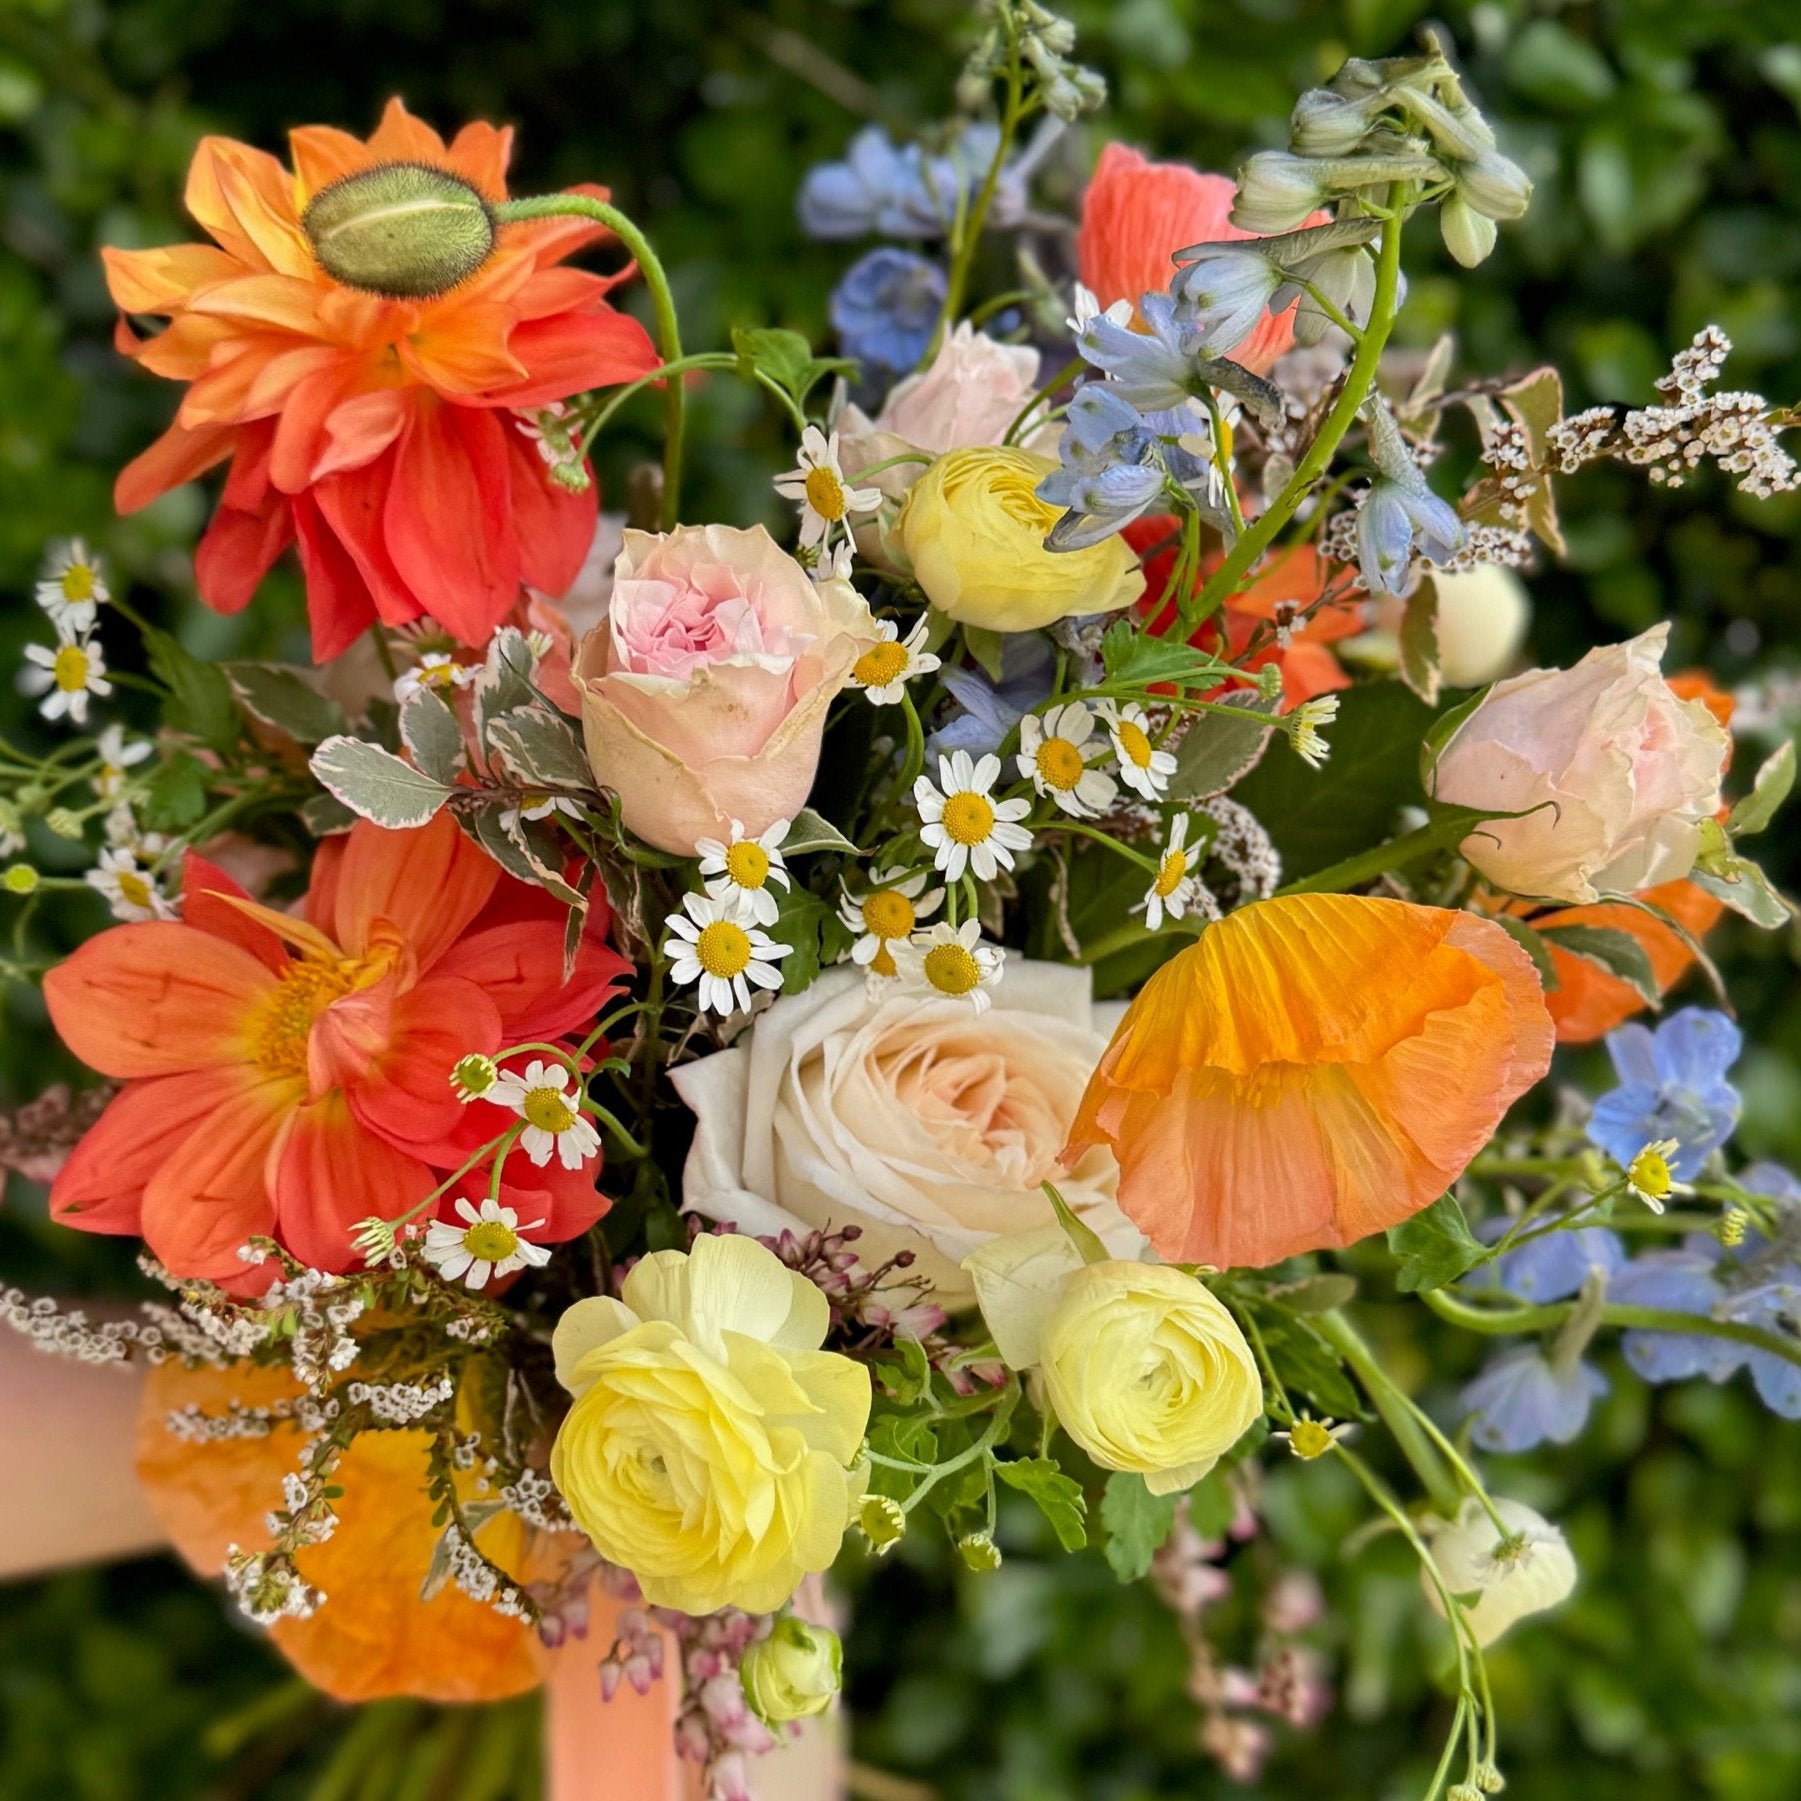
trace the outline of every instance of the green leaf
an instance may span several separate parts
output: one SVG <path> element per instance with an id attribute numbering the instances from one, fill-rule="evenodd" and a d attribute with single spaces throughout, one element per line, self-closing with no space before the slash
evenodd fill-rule
<path id="1" fill-rule="evenodd" d="M 227 749 L 239 738 L 238 709 L 226 675 L 218 666 L 199 660 L 171 634 L 150 626 L 142 634 L 151 670 L 170 690 L 162 708 L 165 722 L 176 730 L 189 733 L 215 749 Z"/>
<path id="2" fill-rule="evenodd" d="M 1427 1208 L 1386 1233 L 1389 1248 L 1400 1260 L 1395 1283 L 1401 1293 L 1426 1292 L 1456 1280 L 1484 1258 L 1486 1249 L 1471 1235 L 1461 1206 L 1453 1195 L 1447 1194 Z"/>
<path id="3" fill-rule="evenodd" d="M 778 918 L 769 930 L 772 937 L 795 948 L 780 964 L 783 994 L 799 993 L 818 977 L 822 960 L 821 937 L 827 921 L 835 916 L 828 902 L 797 886 L 780 894 Z"/>
<path id="4" fill-rule="evenodd" d="M 164 760 L 151 776 L 146 786 L 143 806 L 146 822 L 155 831 L 179 833 L 196 824 L 205 815 L 208 769 L 197 758 L 185 752 L 178 752 Z"/>
<path id="5" fill-rule="evenodd" d="M 809 808 L 803 808 L 793 818 L 781 847 L 784 855 L 827 850 L 856 854 L 858 848 L 826 818 Z"/>
<path id="6" fill-rule="evenodd" d="M 1793 912 L 1789 902 L 1776 890 L 1760 867 L 1749 859 L 1729 854 L 1715 859 L 1713 869 L 1695 868 L 1688 879 L 1751 922 L 1766 930 L 1780 929 L 1789 923 Z"/>
<path id="7" fill-rule="evenodd" d="M 1101 656 L 1108 683 L 1147 686 L 1160 683 L 1213 684 L 1231 671 L 1209 652 L 1195 648 L 1181 639 L 1157 635 L 1121 618 L 1106 628 L 1101 641 Z"/>
<path id="8" fill-rule="evenodd" d="M 1230 1490 L 1218 1473 L 1206 1477 L 1188 1492 L 1189 1525 L 1204 1539 L 1223 1539 L 1237 1514 L 1237 1504 Z"/>
<path id="9" fill-rule="evenodd" d="M 1475 710 L 1487 693 L 1484 687 L 1433 720 L 1421 740 L 1418 761 L 1419 782 L 1428 795 L 1434 792 L 1433 772 L 1439 758 L 1459 727 Z"/>
<path id="10" fill-rule="evenodd" d="M 1562 949 L 1590 960 L 1633 987 L 1649 1005 L 1656 1005 L 1661 995 L 1654 969 L 1641 941 L 1622 928 L 1579 925 L 1548 925 L 1539 934 Z"/>
<path id="11" fill-rule="evenodd" d="M 996 1462 L 993 1470 L 998 1480 L 1030 1497 L 1051 1524 L 1061 1546 L 1068 1551 L 1080 1550 L 1088 1543 L 1085 1525 L 1086 1499 L 1081 1486 L 1062 1471 L 1055 1462 L 1045 1457 Z"/>
<path id="12" fill-rule="evenodd" d="M 1438 595 L 1431 576 L 1420 580 L 1406 602 L 1399 634 L 1400 675 L 1407 687 L 1427 704 L 1436 704 L 1441 684 L 1437 625 Z"/>
<path id="13" fill-rule="evenodd" d="M 1148 1573 L 1155 1553 L 1166 1540 L 1173 1525 L 1178 1497 L 1174 1494 L 1157 1496 L 1150 1493 L 1141 1474 L 1115 1471 L 1107 1481 L 1099 1513 L 1107 1534 L 1104 1550 L 1108 1562 L 1122 1583 L 1136 1582 Z"/>
<path id="14" fill-rule="evenodd" d="M 353 737 L 337 736 L 322 742 L 311 759 L 312 771 L 327 791 L 360 816 L 393 830 L 425 825 L 455 792 L 451 786 L 435 780 L 381 747 Z"/>
<path id="15" fill-rule="evenodd" d="M 731 332 L 733 347 L 749 371 L 758 372 L 773 382 L 792 398 L 798 407 L 803 406 L 813 387 L 824 377 L 839 372 L 854 373 L 858 366 L 852 359 L 815 357 L 809 340 L 797 332 L 776 328 L 737 328 Z"/>
<path id="16" fill-rule="evenodd" d="M 320 793 L 308 800 L 300 809 L 301 822 L 313 837 L 322 838 L 348 831 L 354 823 L 357 816 L 334 796 L 328 793 Z"/>
<path id="17" fill-rule="evenodd" d="M 301 745 L 315 745 L 328 736 L 345 732 L 347 723 L 341 706 L 310 683 L 305 672 L 286 665 L 264 663 L 237 662 L 220 665 L 242 709 L 258 721 L 288 735 Z"/>
<path id="18" fill-rule="evenodd" d="M 485 742 L 497 753 L 508 773 L 527 786 L 592 793 L 597 791 L 595 779 L 581 739 L 561 715 L 543 706 L 528 705 L 508 711 L 491 722 Z"/>
<path id="19" fill-rule="evenodd" d="M 1278 1325 L 1264 1327 L 1265 1344 L 1277 1374 L 1288 1392 L 1300 1394 L 1324 1415 L 1342 1419 L 1360 1417 L 1363 1410 L 1357 1391 L 1344 1372 L 1338 1356 L 1297 1315 Z"/>
<path id="20" fill-rule="evenodd" d="M 473 720 L 475 741 L 486 746 L 492 724 L 506 713 L 529 704 L 537 698 L 532 679 L 536 661 L 524 634 L 514 627 L 500 629 L 490 643 L 486 661 L 473 686 Z"/>
<path id="21" fill-rule="evenodd" d="M 1170 781 L 1171 800 L 1203 800 L 1228 791 L 1259 762 L 1271 738 L 1271 721 L 1280 709 L 1280 697 L 1244 691 L 1222 697 L 1220 704 L 1241 710 L 1246 716 L 1241 720 L 1217 711 L 1193 714 L 1176 750 L 1177 768 Z"/>
<path id="22" fill-rule="evenodd" d="M 871 1364 L 875 1379 L 885 1393 L 904 1405 L 911 1405 L 919 1401 L 930 1389 L 931 1369 L 923 1347 L 915 1340 L 897 1337 L 891 1349 L 878 1355 Z"/>
<path id="23" fill-rule="evenodd" d="M 1303 1314 L 1328 1312 L 1349 1304 L 1357 1294 L 1357 1281 L 1347 1274 L 1329 1272 L 1306 1277 L 1294 1282 L 1273 1287 L 1268 1292 L 1270 1300 L 1279 1302 L 1292 1312 Z"/>
<path id="24" fill-rule="evenodd" d="M 1726 822 L 1726 830 L 1734 837 L 1756 835 L 1767 827 L 1793 787 L 1796 771 L 1796 747 L 1792 740 L 1785 743 L 1760 766 L 1751 791 L 1734 806 Z"/>
<path id="25" fill-rule="evenodd" d="M 962 628 L 965 649 L 992 682 L 999 683 L 1003 678 L 1003 657 L 1005 637 L 999 632 L 967 625 Z"/>
<path id="26" fill-rule="evenodd" d="M 402 738 L 419 770 L 436 782 L 455 787 L 464 767 L 464 749 L 461 728 L 454 710 L 439 693 L 424 685 L 407 698 L 401 709 L 399 725 Z"/>
<path id="27" fill-rule="evenodd" d="M 1546 993 L 1556 992 L 1560 985 L 1560 980 L 1542 935 L 1534 927 L 1519 919 L 1505 915 L 1495 915 L 1492 922 L 1508 933 L 1532 959 Z"/>

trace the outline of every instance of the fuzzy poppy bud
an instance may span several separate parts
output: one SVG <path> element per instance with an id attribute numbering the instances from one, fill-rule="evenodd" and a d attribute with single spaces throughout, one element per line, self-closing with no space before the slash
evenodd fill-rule
<path id="1" fill-rule="evenodd" d="M 306 208 L 301 222 L 320 264 L 334 280 L 351 287 L 398 299 L 430 299 L 453 289 L 485 263 L 495 244 L 496 226 L 490 205 L 471 184 L 446 170 L 413 163 L 393 163 L 349 175 L 321 189 Z"/>

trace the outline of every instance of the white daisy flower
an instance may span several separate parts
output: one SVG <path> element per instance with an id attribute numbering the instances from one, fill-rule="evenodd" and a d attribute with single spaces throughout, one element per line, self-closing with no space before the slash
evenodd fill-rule
<path id="1" fill-rule="evenodd" d="M 1147 928 L 1159 931 L 1165 919 L 1180 920 L 1195 906 L 1199 885 L 1196 873 L 1201 860 L 1186 848 L 1187 834 L 1191 824 L 1190 815 L 1180 813 L 1170 823 L 1168 836 L 1156 875 L 1141 901 L 1131 908 L 1132 912 L 1145 911 Z"/>
<path id="2" fill-rule="evenodd" d="M 154 747 L 149 740 L 127 741 L 123 727 L 115 723 L 107 726 L 98 734 L 97 747 L 102 766 L 93 778 L 94 789 L 100 798 L 111 800 L 119 794 L 124 784 L 126 771 L 150 757 Z"/>
<path id="3" fill-rule="evenodd" d="M 100 559 L 89 553 L 83 540 L 77 538 L 51 552 L 36 588 L 37 602 L 65 638 L 77 638 L 91 631 L 96 623 L 98 605 L 111 600 Z"/>
<path id="4" fill-rule="evenodd" d="M 1016 760 L 1020 775 L 1030 779 L 1038 795 L 1050 798 L 1058 808 L 1078 818 L 1091 818 L 1105 812 L 1119 793 L 1116 781 L 1090 765 L 1107 754 L 1107 744 L 1094 742 L 1095 718 L 1087 704 L 1077 701 L 1050 708 L 1043 715 L 1027 714 L 1020 721 L 1020 751 Z"/>
<path id="5" fill-rule="evenodd" d="M 821 547 L 811 568 L 812 578 L 816 584 L 831 580 L 849 581 L 854 565 L 854 546 L 848 538 L 829 550 Z"/>
<path id="6" fill-rule="evenodd" d="M 990 990 L 1000 981 L 1005 955 L 1003 948 L 981 942 L 980 925 L 973 918 L 956 927 L 942 921 L 910 938 L 896 956 L 900 973 L 909 985 L 931 990 L 935 995 L 968 1002 L 976 1013 L 984 1012 L 991 1003 Z"/>
<path id="7" fill-rule="evenodd" d="M 570 1093 L 571 1071 L 562 1062 L 531 1061 L 522 1074 L 503 1070 L 483 1093 L 483 1099 L 517 1113 L 527 1122 L 518 1142 L 535 1166 L 546 1166 L 554 1151 L 562 1167 L 572 1171 L 597 1154 L 601 1143 L 594 1123 L 579 1112 L 579 1091 Z"/>
<path id="8" fill-rule="evenodd" d="M 447 697 L 456 690 L 471 683 L 479 672 L 474 666 L 462 664 L 449 653 L 437 651 L 422 652 L 416 666 L 403 672 L 394 683 L 393 692 L 396 703 L 403 704 L 421 689 L 432 689 Z"/>
<path id="9" fill-rule="evenodd" d="M 148 862 L 160 857 L 167 847 L 168 840 L 164 834 L 146 831 L 129 803 L 122 801 L 109 810 L 102 824 L 106 843 L 116 848 L 128 850 L 140 861 Z"/>
<path id="10" fill-rule="evenodd" d="M 785 497 L 801 501 L 800 545 L 805 549 L 820 544 L 836 530 L 849 534 L 849 515 L 876 511 L 883 497 L 879 488 L 847 488 L 840 460 L 838 433 L 828 436 L 815 425 L 808 425 L 803 433 L 796 468 L 776 478 L 775 489 Z"/>
<path id="11" fill-rule="evenodd" d="M 178 917 L 178 908 L 158 887 L 154 877 L 142 867 L 130 849 L 108 848 L 101 850 L 98 867 L 87 872 L 84 879 L 108 900 L 114 917 L 125 922 L 137 923 L 155 920 L 172 920 Z"/>
<path id="12" fill-rule="evenodd" d="M 897 624 L 889 619 L 875 622 L 879 641 L 858 658 L 850 673 L 851 684 L 864 690 L 871 704 L 881 706 L 899 704 L 908 679 L 939 669 L 941 658 L 923 650 L 929 628 L 927 619 L 922 616 L 902 642 Z"/>
<path id="13" fill-rule="evenodd" d="M 1326 694 L 1306 701 L 1287 715 L 1283 722 L 1290 735 L 1295 752 L 1315 769 L 1322 766 L 1329 756 L 1329 747 L 1319 729 L 1334 721 L 1341 702 L 1337 694 Z"/>
<path id="14" fill-rule="evenodd" d="M 21 692 L 29 696 L 43 696 L 39 711 L 44 720 L 53 721 L 66 717 L 76 726 L 86 725 L 90 696 L 106 697 L 112 693 L 112 684 L 106 679 L 104 657 L 97 640 L 62 641 L 54 648 L 35 644 L 27 645 L 24 652 L 30 666 L 20 672 L 17 683 Z"/>
<path id="15" fill-rule="evenodd" d="M 1144 708 L 1136 703 L 1119 704 L 1105 699 L 1095 709 L 1105 723 L 1119 764 L 1120 779 L 1137 794 L 1153 802 L 1162 798 L 1178 765 L 1174 753 L 1154 747 L 1150 735 L 1150 721 Z"/>
<path id="16" fill-rule="evenodd" d="M 1630 1193 L 1655 1213 L 1662 1214 L 1669 1199 L 1674 1195 L 1692 1194 L 1694 1190 L 1691 1184 L 1675 1180 L 1669 1163 L 1680 1147 L 1677 1139 L 1660 1139 L 1646 1144 L 1636 1154 L 1627 1168 L 1627 1183 Z"/>
<path id="17" fill-rule="evenodd" d="M 527 792 L 512 806 L 503 810 L 499 818 L 503 829 L 515 830 L 521 821 L 539 821 L 559 813 L 580 822 L 582 815 L 580 808 L 571 797 L 543 792 Z"/>
<path id="18" fill-rule="evenodd" d="M 935 852 L 935 866 L 955 882 L 971 869 L 979 880 L 992 880 L 1000 866 L 1013 867 L 1015 851 L 1028 849 L 1032 841 L 1030 831 L 1016 823 L 1030 812 L 1030 803 L 1024 798 L 995 802 L 990 793 L 1002 770 L 999 758 L 989 753 L 975 762 L 965 750 L 940 758 L 938 786 L 923 774 L 915 780 L 914 797 L 923 825 L 921 841 Z"/>
<path id="19" fill-rule="evenodd" d="M 876 977 L 894 977 L 897 973 L 893 946 L 906 943 L 921 922 L 931 916 L 943 902 L 943 888 L 928 889 L 929 874 L 896 866 L 871 871 L 869 890 L 858 899 L 845 885 L 839 911 L 842 922 L 856 937 L 849 956 Z"/>
<path id="20" fill-rule="evenodd" d="M 491 1277 L 504 1276 L 527 1266 L 541 1267 L 550 1261 L 550 1248 L 527 1241 L 521 1234 L 543 1227 L 543 1218 L 522 1226 L 514 1209 L 501 1206 L 494 1198 L 484 1198 L 478 1208 L 466 1199 L 457 1199 L 454 1210 L 464 1224 L 434 1220 L 428 1230 L 420 1253 L 447 1280 L 461 1279 L 470 1290 L 482 1289 Z"/>
<path id="21" fill-rule="evenodd" d="M 665 940 L 661 952 L 672 959 L 672 979 L 679 984 L 698 983 L 700 1008 L 726 1016 L 751 1007 L 750 985 L 766 990 L 780 989 L 782 977 L 775 963 L 792 953 L 793 946 L 772 940 L 738 910 L 738 903 L 690 893 L 682 898 L 683 912 L 668 914 L 665 924 L 673 936 Z"/>
<path id="22" fill-rule="evenodd" d="M 761 925 L 773 925 L 779 917 L 779 904 L 770 886 L 771 882 L 788 889 L 792 884 L 779 848 L 792 823 L 787 819 L 776 820 L 759 838 L 745 838 L 743 822 L 733 819 L 729 843 L 710 838 L 697 840 L 695 847 L 706 893 L 716 901 L 736 903 L 741 914 Z"/>

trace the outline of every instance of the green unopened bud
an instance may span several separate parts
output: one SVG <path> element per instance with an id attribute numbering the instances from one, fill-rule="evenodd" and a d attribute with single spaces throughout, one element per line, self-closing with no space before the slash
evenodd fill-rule
<path id="1" fill-rule="evenodd" d="M 305 210 L 301 222 L 322 268 L 339 283 L 392 298 L 425 300 L 450 291 L 480 268 L 493 250 L 497 228 L 488 202 L 472 185 L 449 171 L 414 163 L 394 163 L 351 174 L 319 190 Z"/>
<path id="2" fill-rule="evenodd" d="M 1291 149 L 1297 154 L 1313 157 L 1342 157 L 1357 151 L 1370 127 L 1373 108 L 1329 89 L 1313 89 L 1302 94 L 1291 115 Z"/>
<path id="3" fill-rule="evenodd" d="M 1528 207 L 1532 190 L 1531 180 L 1518 165 L 1496 151 L 1489 151 L 1457 166 L 1454 173 L 1457 192 L 1475 210 L 1493 220 L 1510 221 L 1523 217 Z"/>
<path id="4" fill-rule="evenodd" d="M 0 881 L 8 892 L 15 895 L 28 895 L 36 891 L 40 882 L 39 872 L 31 866 L 23 864 L 14 864 L 6 869 Z"/>
<path id="5" fill-rule="evenodd" d="M 82 820 L 69 808 L 58 807 L 52 809 L 45 817 L 44 823 L 53 834 L 68 840 L 79 840 L 83 835 Z"/>
<path id="6" fill-rule="evenodd" d="M 885 1552 L 901 1539 L 906 1529 L 906 1514 L 900 1504 L 890 1497 L 872 1494 L 866 1496 L 860 1506 L 858 1516 L 859 1527 L 872 1546 L 879 1552 Z"/>
<path id="7" fill-rule="evenodd" d="M 967 1568 L 978 1573 L 990 1572 L 999 1568 L 1002 1562 L 1002 1554 L 990 1535 L 984 1532 L 967 1535 L 958 1541 L 957 1547 L 960 1557 Z"/>
<path id="8" fill-rule="evenodd" d="M 1445 1801 L 1484 1801 L 1481 1791 L 1473 1784 L 1461 1782 L 1453 1785 L 1445 1791 Z"/>
<path id="9" fill-rule="evenodd" d="M 1486 1795 L 1500 1794 L 1506 1787 L 1506 1780 L 1498 1768 L 1492 1762 L 1479 1765 L 1475 1774 L 1475 1786 Z"/>
<path id="10" fill-rule="evenodd" d="M 776 1619 L 769 1635 L 746 1648 L 740 1666 L 741 1683 L 748 1706 L 765 1725 L 774 1726 L 825 1712 L 840 1690 L 842 1677 L 842 1646 L 837 1634 L 827 1628 L 813 1625 L 790 1614 Z"/>
<path id="11" fill-rule="evenodd" d="M 1449 253 L 1464 268 L 1475 268 L 1490 255 L 1495 245 L 1498 229 L 1494 220 L 1467 203 L 1459 193 L 1453 192 L 1440 204 L 1439 219 L 1442 237 Z"/>

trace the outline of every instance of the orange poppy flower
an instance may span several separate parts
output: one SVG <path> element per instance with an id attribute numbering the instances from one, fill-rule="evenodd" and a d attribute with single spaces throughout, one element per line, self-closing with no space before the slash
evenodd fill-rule
<path id="1" fill-rule="evenodd" d="M 327 1597 L 307 1619 L 283 1618 L 270 1628 L 274 1641 L 305 1680 L 341 1701 L 355 1702 L 402 1694 L 448 1703 L 494 1701 L 529 1690 L 543 1680 L 549 1662 L 533 1628 L 445 1585 L 429 1602 L 421 1597 L 438 1536 L 425 1488 L 430 1435 L 418 1429 L 360 1433 L 337 1466 L 339 1524 L 331 1537 L 296 1554 L 301 1576 Z M 190 1441 L 167 1430 L 170 1413 L 191 1406 L 217 1417 L 232 1403 L 266 1407 L 302 1392 L 288 1371 L 246 1364 L 190 1368 L 172 1359 L 148 1370 L 137 1433 L 137 1470 L 155 1512 L 186 1562 L 205 1577 L 223 1572 L 231 1546 L 258 1552 L 271 1544 L 265 1515 L 281 1503 L 283 1477 L 299 1466 L 304 1442 L 298 1426 L 284 1420 L 264 1436 Z M 480 1530 L 481 1550 L 521 1582 L 556 1578 L 586 1547 L 579 1535 L 537 1533 L 515 1515 L 501 1512 Z"/>
<path id="2" fill-rule="evenodd" d="M 1144 293 L 1167 289 L 1176 271 L 1173 252 L 1197 243 L 1247 240 L 1260 236 L 1229 223 L 1237 186 L 1228 176 L 1198 171 L 1184 164 L 1151 162 L 1131 147 L 1110 142 L 1103 151 L 1086 192 L 1076 246 L 1079 277 L 1103 307 L 1124 299 L 1136 309 Z M 1293 307 L 1274 317 L 1266 311 L 1244 341 L 1227 354 L 1243 366 L 1263 374 L 1293 345 Z M 1319 212 L 1306 223 L 1322 223 L 1329 215 Z"/>
<path id="3" fill-rule="evenodd" d="M 598 901 L 571 980 L 563 981 L 563 908 L 508 876 L 443 813 L 422 829 L 391 832 L 364 822 L 322 847 L 301 917 L 264 908 L 199 856 L 187 858 L 182 921 L 119 925 L 89 940 L 44 980 L 50 1015 L 65 1044 L 91 1067 L 126 1084 L 73 1153 L 51 1189 L 52 1215 L 81 1229 L 139 1234 L 175 1275 L 241 1283 L 246 1271 L 236 1252 L 252 1234 L 272 1236 L 309 1267 L 342 1272 L 357 1260 L 350 1233 L 360 1219 L 405 1213 L 499 1128 L 492 1108 L 460 1103 L 449 1078 L 460 1057 L 556 1036 L 590 1020 L 630 966 L 603 943 L 606 909 Z M 586 1230 L 605 1206 L 587 1172 L 535 1169 L 517 1152 L 507 1166 L 525 1218 L 548 1221 L 538 1236 L 553 1242 Z"/>
<path id="4" fill-rule="evenodd" d="M 190 384 L 172 428 L 120 474 L 115 500 L 124 513 L 230 459 L 222 502 L 197 551 L 200 596 L 219 612 L 240 611 L 287 544 L 298 542 L 318 659 L 337 656 L 371 623 L 401 624 L 427 613 L 464 642 L 479 645 L 519 599 L 522 582 L 555 593 L 572 582 L 590 545 L 598 498 L 557 487 L 512 409 L 541 407 L 579 391 L 632 380 L 657 364 L 647 333 L 605 298 L 617 280 L 557 266 L 570 252 L 607 234 L 575 219 L 502 226 L 495 248 L 468 279 L 431 299 L 398 299 L 338 283 L 322 269 L 300 220 L 309 202 L 330 183 L 386 164 L 421 164 L 458 175 L 491 203 L 504 200 L 511 131 L 471 123 L 448 145 L 394 99 L 368 143 L 326 126 L 292 132 L 292 174 L 271 155 L 225 138 L 202 139 L 189 172 L 185 203 L 215 243 L 104 252 L 111 295 L 125 314 L 166 317 L 162 332 L 142 339 L 121 319 L 118 347 L 154 373 Z"/>
<path id="5" fill-rule="evenodd" d="M 1273 899 L 1232 913 L 1159 970 L 1132 1003 L 1085 1092 L 1062 1157 L 1067 1165 L 1104 1140 L 1120 1161 L 1119 1204 L 1165 1260 L 1258 1268 L 1300 1253 L 1342 1246 L 1398 1223 L 1436 1199 L 1486 1143 L 1507 1109 L 1548 1067 L 1554 1037 L 1533 963 L 1499 926 L 1473 915 L 1386 899 L 1322 894 Z"/>

